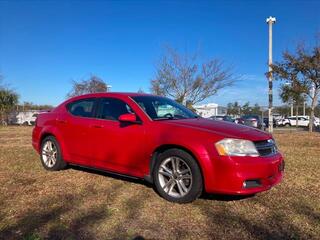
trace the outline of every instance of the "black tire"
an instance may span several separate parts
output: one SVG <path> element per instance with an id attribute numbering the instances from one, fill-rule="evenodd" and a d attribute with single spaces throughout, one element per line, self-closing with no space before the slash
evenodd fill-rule
<path id="1" fill-rule="evenodd" d="M 193 201 L 199 197 L 202 193 L 203 187 L 203 181 L 201 172 L 199 166 L 194 158 L 188 153 L 182 150 L 178 149 L 169 149 L 159 155 L 156 161 L 153 171 L 153 178 L 155 187 L 160 196 L 169 201 L 179 203 L 188 203 Z M 189 190 L 184 195 L 177 197 L 171 196 L 165 191 L 161 185 L 159 172 L 162 167 L 160 166 L 171 158 L 178 159 L 178 165 L 183 167 L 187 165 L 190 168 L 184 169 L 190 172 L 191 170 L 191 177 L 189 176 L 191 180 L 191 185 L 189 181 Z M 174 191 L 175 189 L 178 195 L 181 188 L 181 185 L 173 182 L 172 186 L 175 184 Z M 179 180 L 176 175 L 177 179 L 175 180 L 170 177 L 167 178 L 174 181 L 187 181 L 189 180 Z M 186 186 L 185 183 L 187 182 L 183 182 L 184 187 Z M 178 189 L 178 185 L 180 185 L 180 189 Z"/>
<path id="2" fill-rule="evenodd" d="M 288 123 L 287 123 L 283 126 L 288 127 L 292 126 Z"/>
<path id="3" fill-rule="evenodd" d="M 43 166 L 46 170 L 53 171 L 58 171 L 66 168 L 67 164 L 67 163 L 63 161 L 62 157 L 61 150 L 60 146 L 58 142 L 54 136 L 48 136 L 44 138 L 41 144 L 40 155 L 41 162 Z M 51 166 L 50 164 L 46 164 L 46 160 L 44 154 L 43 154 L 45 146 L 48 142 L 50 142 L 55 145 L 54 146 L 56 150 L 56 152 L 55 156 L 56 160 L 54 164 Z"/>

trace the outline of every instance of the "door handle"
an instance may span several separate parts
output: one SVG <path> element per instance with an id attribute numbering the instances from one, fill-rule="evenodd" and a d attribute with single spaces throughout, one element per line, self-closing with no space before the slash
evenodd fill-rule
<path id="1" fill-rule="evenodd" d="M 103 125 L 93 125 L 90 127 L 95 128 L 103 128 Z"/>

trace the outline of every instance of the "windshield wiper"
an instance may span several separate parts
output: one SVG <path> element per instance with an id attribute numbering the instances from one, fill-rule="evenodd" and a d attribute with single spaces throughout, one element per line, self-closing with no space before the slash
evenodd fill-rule
<path id="1" fill-rule="evenodd" d="M 156 118 L 152 120 L 158 121 L 165 120 L 175 120 L 180 119 L 182 118 L 170 117 L 159 117 L 161 118 Z"/>
<path id="2" fill-rule="evenodd" d="M 174 117 L 161 117 L 153 119 L 153 120 L 157 121 L 166 120 L 174 120 L 189 119 L 196 118 L 200 118 L 200 116 L 196 116 L 188 118 L 189 117 L 176 117 L 172 116 Z"/>

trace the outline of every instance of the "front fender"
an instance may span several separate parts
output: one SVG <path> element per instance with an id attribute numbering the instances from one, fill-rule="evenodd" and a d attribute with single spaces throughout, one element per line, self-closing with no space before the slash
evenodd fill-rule
<path id="1" fill-rule="evenodd" d="M 206 146 L 206 145 L 200 142 L 194 141 L 183 141 L 181 140 L 186 138 L 176 138 L 174 139 L 169 137 L 167 142 L 162 140 L 161 143 L 157 144 L 156 145 L 152 152 L 154 153 L 161 149 L 178 148 L 190 153 L 195 159 L 197 162 L 199 166 L 202 173 L 203 179 L 203 183 L 205 183 L 211 179 L 213 166 L 214 166 L 211 157 L 209 157 L 213 154 L 214 148 L 212 143 L 212 146 Z M 154 164 L 156 160 L 157 159 L 153 157 L 150 163 L 149 168 L 146 175 L 152 176 L 152 172 Z M 208 149 L 208 148 L 212 147 L 212 150 Z"/>

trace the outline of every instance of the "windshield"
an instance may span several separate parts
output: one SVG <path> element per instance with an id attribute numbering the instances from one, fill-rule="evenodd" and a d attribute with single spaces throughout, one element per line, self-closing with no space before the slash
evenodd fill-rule
<path id="1" fill-rule="evenodd" d="M 154 96 L 136 96 L 131 98 L 144 110 L 144 111 L 151 119 L 155 120 L 182 119 L 191 118 L 195 118 L 200 117 L 187 108 L 170 99 L 164 97 Z"/>

